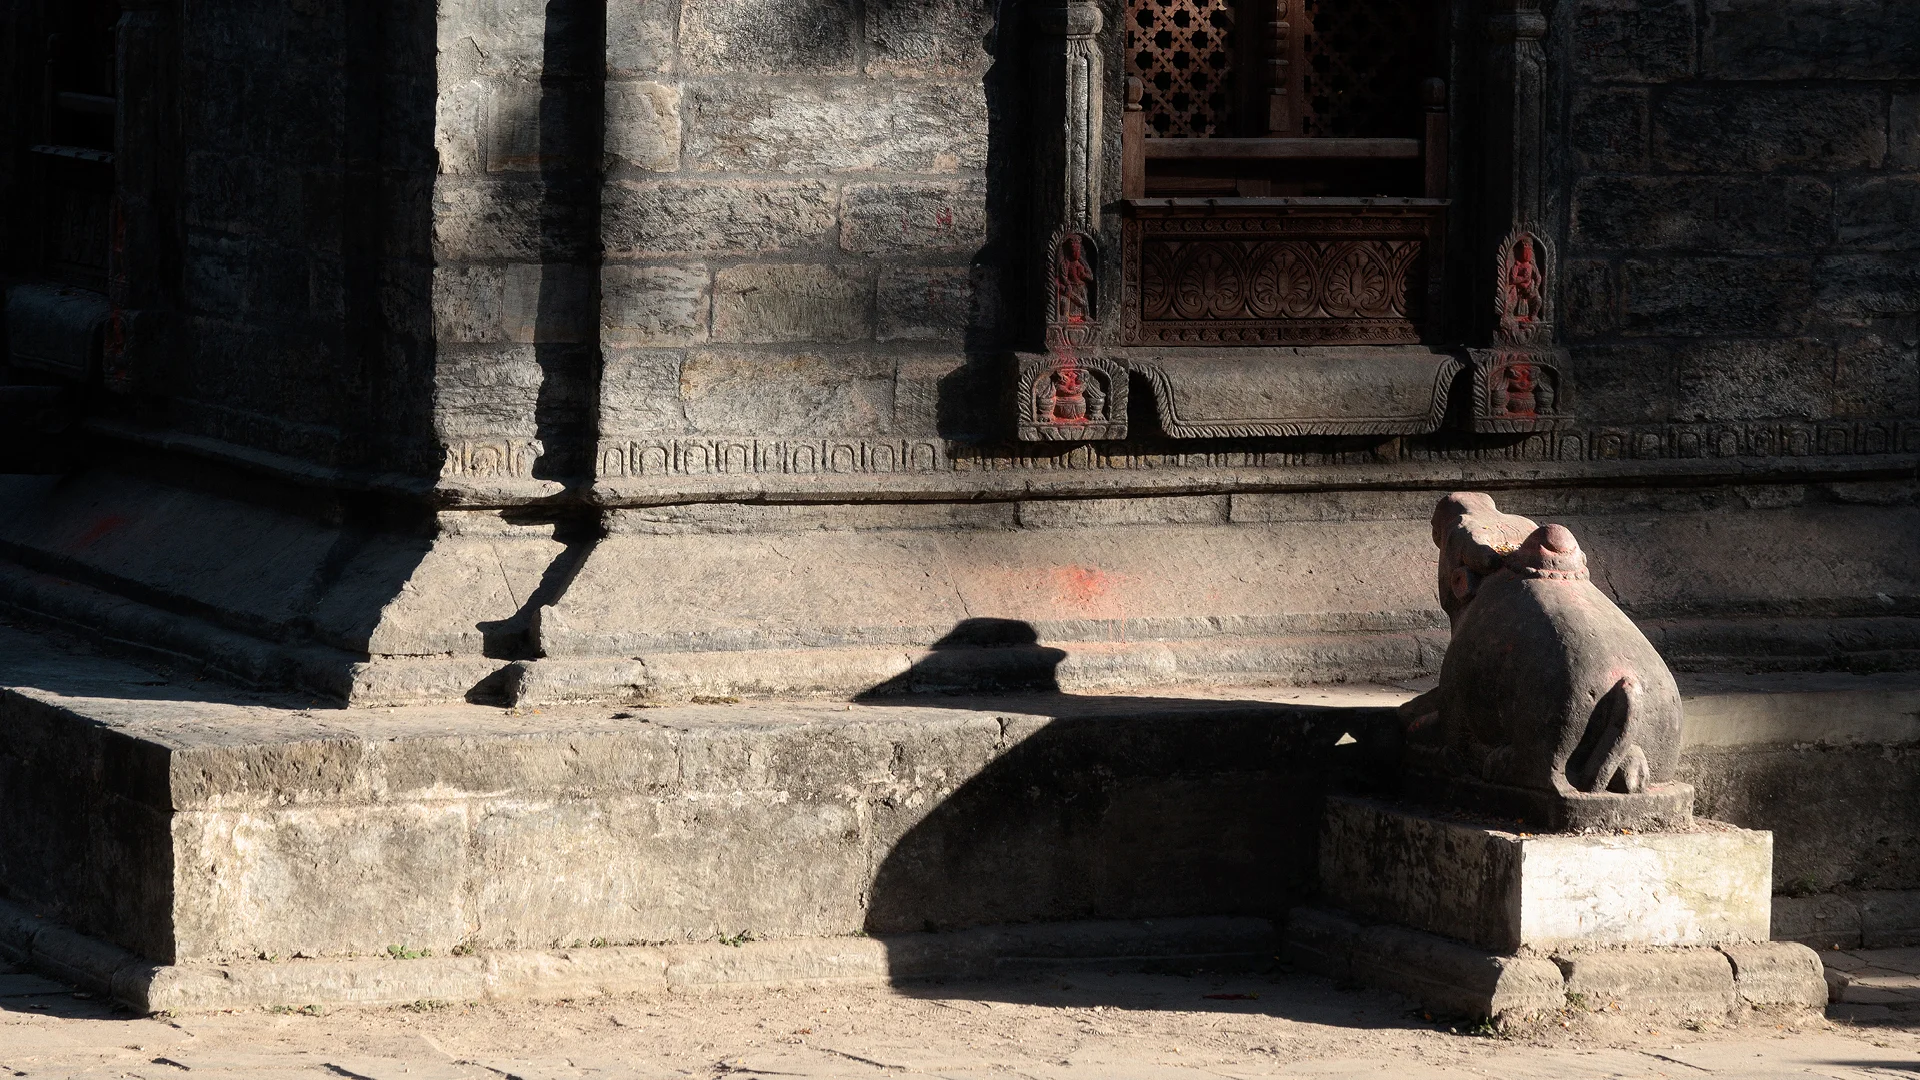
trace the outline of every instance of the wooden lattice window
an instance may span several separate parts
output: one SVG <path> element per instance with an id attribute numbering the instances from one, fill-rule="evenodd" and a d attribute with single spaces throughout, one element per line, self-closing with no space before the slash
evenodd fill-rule
<path id="1" fill-rule="evenodd" d="M 1235 93 L 1238 44 L 1232 0 L 1132 0 L 1126 22 L 1126 43 L 1129 64 L 1144 82 L 1143 106 L 1150 135 L 1158 137 L 1207 137 L 1228 132 Z"/>
<path id="2" fill-rule="evenodd" d="M 1124 173 L 1122 340 L 1135 345 L 1415 344 L 1436 342 L 1449 194 L 1447 99 L 1443 50 L 1435 32 L 1443 0 L 1127 0 L 1126 25 L 1130 73 Z"/>
<path id="3" fill-rule="evenodd" d="M 105 290 L 112 200 L 116 101 L 115 26 L 120 14 L 117 0 L 55 0 L 46 5 L 46 34 L 40 59 L 43 73 L 39 117 L 31 129 L 29 152 L 30 216 L 26 225 L 36 257 L 27 272 L 95 290 Z"/>
<path id="4" fill-rule="evenodd" d="M 1409 103 L 1416 102 L 1420 83 L 1433 66 L 1433 5 L 1422 0 L 1296 0 L 1301 9 L 1300 25 L 1293 30 L 1300 35 L 1299 108 L 1302 135 L 1325 137 L 1420 137 L 1419 111 Z"/>

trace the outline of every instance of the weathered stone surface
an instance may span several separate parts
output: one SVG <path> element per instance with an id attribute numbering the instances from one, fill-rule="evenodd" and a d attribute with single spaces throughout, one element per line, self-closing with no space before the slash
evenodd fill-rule
<path id="1" fill-rule="evenodd" d="M 706 265 L 644 266 L 609 264 L 602 269 L 602 343 L 613 346 L 697 344 L 706 340 L 712 302 L 710 273 Z"/>
<path id="2" fill-rule="evenodd" d="M 1772 903 L 1771 937 L 1778 942 L 1796 942 L 1818 950 L 1841 948 L 1859 948 L 1862 938 L 1860 909 L 1857 897 L 1849 894 L 1826 893 L 1804 896 L 1774 896 Z"/>
<path id="3" fill-rule="evenodd" d="M 573 57 L 549 55 L 548 41 L 569 39 L 566 25 L 549 25 L 549 8 L 559 19 L 573 13 L 569 4 L 552 7 L 541 0 L 452 0 L 439 8 L 437 41 L 442 76 L 475 74 L 537 79 L 545 72 L 567 70 Z"/>
<path id="4" fill-rule="evenodd" d="M 1872 320 L 1894 317 L 1909 317 L 1920 311 L 1920 252 L 1894 252 L 1882 254 L 1837 255 L 1820 259 L 1816 268 L 1817 293 L 1814 306 L 1819 313 L 1862 325 Z"/>
<path id="5" fill-rule="evenodd" d="M 690 253 L 767 255 L 830 240 L 838 223 L 836 189 L 825 183 L 809 181 L 787 182 L 652 182 L 614 181 L 607 186 L 605 237 L 608 258 L 639 258 Z"/>
<path id="6" fill-rule="evenodd" d="M 1419 815 L 1359 800 L 1330 798 L 1320 848 L 1321 886 L 1329 900 L 1360 915 L 1446 935 L 1498 952 L 1608 945 L 1699 945 L 1767 938 L 1772 840 L 1768 834 L 1721 828 L 1691 832 L 1612 836 L 1523 836 Z"/>
<path id="7" fill-rule="evenodd" d="M 1680 949 L 1643 952 L 1573 952 L 1553 957 L 1565 977 L 1566 1004 L 1596 1012 L 1603 1009 L 1638 1014 L 1697 1017 L 1720 1017 L 1732 1012 L 1738 1001 L 1731 963 L 1721 952 L 1711 949 Z"/>
<path id="8" fill-rule="evenodd" d="M 586 258 L 583 203 L 559 187 L 532 180 L 470 180 L 443 178 L 434 186 L 434 252 L 438 261 L 495 260 L 531 263 L 546 261 L 578 261 Z"/>
<path id="9" fill-rule="evenodd" d="M 864 433 L 885 431 L 891 411 L 893 363 L 886 357 L 855 353 L 769 352 L 705 349 L 689 353 L 681 372 L 680 391 L 686 413 L 695 430 L 716 433 L 749 433 L 764 436 Z"/>
<path id="10" fill-rule="evenodd" d="M 979 83 L 877 81 L 835 86 L 775 85 L 739 80 L 715 80 L 693 83 L 685 94 L 688 117 L 687 160 L 691 169 L 768 172 L 852 172 L 878 170 L 936 173 L 983 167 L 986 153 L 985 105 Z"/>
<path id="11" fill-rule="evenodd" d="M 1694 73 L 1696 0 L 1583 0 L 1564 15 L 1574 23 L 1573 55 L 1577 70 L 1588 80 L 1620 82 L 1662 82 L 1683 79 Z"/>
<path id="12" fill-rule="evenodd" d="M 877 321 L 876 339 L 880 341 L 935 341 L 964 342 L 975 319 L 974 269 L 966 266 L 895 266 L 882 269 L 878 276 L 875 306 Z"/>
<path id="13" fill-rule="evenodd" d="M 1689 752 L 1684 774 L 1697 788 L 1703 813 L 1773 831 L 1776 845 L 1775 880 L 1782 891 L 1812 895 L 1847 889 L 1900 890 L 1920 888 L 1920 842 L 1906 824 L 1920 806 L 1920 786 L 1907 771 L 1920 763 L 1920 756 L 1906 746 L 1865 745 L 1796 748 L 1784 745 L 1716 749 L 1704 747 Z M 1854 803 L 1840 789 L 1874 791 L 1870 802 Z"/>
<path id="14" fill-rule="evenodd" d="M 812 5 L 769 5 L 756 0 L 686 0 L 680 13 L 679 44 L 682 61 L 694 72 L 853 74 L 857 69 L 858 30 L 856 5 L 850 0 L 826 0 Z"/>
<path id="15" fill-rule="evenodd" d="M 1710 78 L 1737 80 L 1836 79 L 1906 79 L 1920 67 L 1920 7 L 1892 0 L 1707 0 L 1702 54 L 1703 75 Z"/>
<path id="16" fill-rule="evenodd" d="M 1785 257 L 1726 258 L 1677 256 L 1668 258 L 1628 259 L 1620 267 L 1621 332 L 1633 336 L 1729 336 L 1790 334 L 1805 326 L 1817 279 L 1823 292 L 1832 289 L 1830 277 L 1816 274 L 1811 259 Z"/>
<path id="17" fill-rule="evenodd" d="M 1674 419 L 1676 398 L 1674 350 L 1666 344 L 1631 344 L 1627 345 L 1589 345 L 1572 349 L 1572 368 L 1583 404 L 1598 414 L 1615 417 L 1620 424 Z"/>
<path id="18" fill-rule="evenodd" d="M 871 75 L 965 74 L 984 70 L 991 61 L 984 43 L 994 24 L 996 6 L 988 0 L 874 0 L 865 6 L 866 71 Z"/>
<path id="19" fill-rule="evenodd" d="M 1354 943 L 1351 975 L 1357 982 L 1400 992 L 1434 1012 L 1446 1015 L 1514 1021 L 1536 1014 L 1553 1012 L 1564 1006 L 1565 994 L 1560 970 L 1551 961 L 1538 957 L 1492 955 L 1444 938 L 1389 925 L 1366 927 Z"/>
<path id="20" fill-rule="evenodd" d="M 1749 180 L 1720 177 L 1635 177 L 1593 177 L 1576 185 L 1573 204 L 1575 241 L 1596 248 L 1635 251 L 1686 249 L 1720 252 L 1790 252 L 1825 246 L 1833 240 L 1834 192 L 1825 182 L 1797 177 Z"/>
<path id="21" fill-rule="evenodd" d="M 623 0 L 606 6 L 606 53 L 607 75 L 611 78 L 644 77 L 667 73 L 673 61 L 674 37 L 680 6 L 679 0 Z"/>
<path id="22" fill-rule="evenodd" d="M 653 349 L 609 349 L 605 351 L 600 396 L 600 428 L 608 435 L 678 433 L 687 430 L 687 421 L 679 396 L 680 372 L 684 354 L 675 350 Z"/>
<path id="23" fill-rule="evenodd" d="M 984 244 L 986 225 L 985 186 L 981 181 L 851 184 L 845 191 L 840 243 L 844 250 L 864 254 L 883 254 L 905 252 L 968 252 Z"/>
<path id="24" fill-rule="evenodd" d="M 1912 317 L 1875 320 L 1866 331 L 1846 336 L 1838 350 L 1833 411 L 1836 417 L 1875 417 L 1912 414 L 1920 409 L 1920 321 Z"/>
<path id="25" fill-rule="evenodd" d="M 434 331 L 437 340 L 451 344 L 499 342 L 505 340 L 503 269 L 497 265 L 438 266 L 434 273 Z"/>
<path id="26" fill-rule="evenodd" d="M 1742 1003 L 1755 1006 L 1793 1006 L 1822 1008 L 1827 1004 L 1828 988 L 1819 956 L 1805 945 L 1791 942 L 1758 942 L 1747 944 L 1722 946 L 1720 950 L 1730 961 L 1733 968 L 1736 994 Z"/>
<path id="27" fill-rule="evenodd" d="M 1582 170 L 1603 171 L 1637 171 L 1646 169 L 1649 161 L 1649 104 L 1647 91 L 1639 88 L 1604 87 L 1578 89 L 1572 109 L 1569 140 Z"/>
<path id="28" fill-rule="evenodd" d="M 1188 496 L 1162 499 L 1130 500 L 1066 500 L 1030 501 L 1019 504 L 1018 522 L 1024 528 L 1067 528 L 1124 525 L 1194 524 L 1217 523 L 1227 519 L 1227 499 L 1223 496 Z"/>
<path id="29" fill-rule="evenodd" d="M 679 167 L 681 140 L 680 91 L 676 86 L 658 82 L 609 81 L 606 86 L 605 151 L 619 165 L 654 172 L 671 172 Z"/>
<path id="30" fill-rule="evenodd" d="M 1819 340 L 1801 339 L 1785 341 L 1705 342 L 1678 352 L 1676 413 L 1734 420 L 1789 416 L 1822 419 L 1832 414 L 1833 390 L 1833 353 L 1831 347 Z"/>
<path id="31" fill-rule="evenodd" d="M 992 395 L 999 367 L 991 361 L 952 352 L 925 356 L 902 356 L 896 366 L 894 431 L 900 434 L 921 437 L 938 435 L 958 439 L 984 437 L 994 429 L 993 415 L 982 401 Z"/>
<path id="32" fill-rule="evenodd" d="M 1910 946 L 1920 942 L 1920 891 L 1908 890 L 1866 890 L 1857 895 L 1860 908 L 1863 946 L 1870 949 Z"/>
<path id="33" fill-rule="evenodd" d="M 506 341 L 545 344 L 573 344 L 585 341 L 594 317 L 590 309 L 592 266 L 573 263 L 550 262 L 541 264 L 509 264 L 503 268 L 503 324 Z"/>
<path id="34" fill-rule="evenodd" d="M 745 264 L 716 272 L 713 284 L 713 338 L 717 341 L 744 343 L 800 342 L 851 342 L 871 337 L 873 283 L 862 269 L 834 265 L 812 264 Z"/>
<path id="35" fill-rule="evenodd" d="M 1894 94 L 1892 100 L 1889 129 L 1889 149 L 1887 164 L 1899 168 L 1920 167 L 1920 95 L 1908 94 Z"/>
<path id="36" fill-rule="evenodd" d="M 452 436 L 533 436 L 538 434 L 534 409 L 546 385 L 546 372 L 536 349 L 530 346 L 499 347 L 444 351 L 440 360 L 445 373 L 435 398 L 436 410 L 443 419 L 443 431 Z"/>
<path id="37" fill-rule="evenodd" d="M 1839 244 L 1856 250 L 1909 251 L 1920 249 L 1920 177 L 1901 176 L 1897 177 L 1879 177 L 1849 181 L 1840 185 L 1836 193 L 1835 212 Z"/>
<path id="38" fill-rule="evenodd" d="M 1670 91 L 1654 109 L 1654 161 L 1662 167 L 1685 172 L 1734 172 L 1790 169 L 1828 171 L 1879 167 L 1888 149 L 1884 98 L 1878 90 L 1848 88 L 1737 90 L 1683 88 Z"/>

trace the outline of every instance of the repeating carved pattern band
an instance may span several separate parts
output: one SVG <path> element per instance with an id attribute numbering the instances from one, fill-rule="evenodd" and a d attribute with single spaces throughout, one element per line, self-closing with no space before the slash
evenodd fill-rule
<path id="1" fill-rule="evenodd" d="M 1438 251 L 1440 211 L 1425 207 L 1395 207 L 1380 213 L 1356 207 L 1336 214 L 1282 205 L 1228 216 L 1194 214 L 1184 207 L 1135 206 L 1125 225 L 1122 337 L 1126 344 L 1414 344 L 1425 340 Z"/>

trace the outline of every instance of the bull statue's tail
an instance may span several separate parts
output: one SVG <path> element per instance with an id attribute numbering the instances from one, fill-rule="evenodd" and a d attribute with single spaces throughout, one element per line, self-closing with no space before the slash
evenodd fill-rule
<path id="1" fill-rule="evenodd" d="M 1643 711 L 1641 684 L 1633 675 L 1625 675 L 1596 702 L 1579 743 L 1566 762 L 1566 780 L 1577 790 L 1589 793 L 1611 792 L 1631 794 L 1645 792 L 1648 773 L 1646 754 L 1636 742 L 1637 718 Z"/>

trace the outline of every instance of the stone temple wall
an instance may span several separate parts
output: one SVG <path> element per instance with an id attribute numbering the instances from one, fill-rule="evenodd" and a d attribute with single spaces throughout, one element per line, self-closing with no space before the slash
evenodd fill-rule
<path id="1" fill-rule="evenodd" d="M 601 36 L 590 15 L 559 19 L 568 4 L 451 4 L 441 11 L 435 317 L 441 367 L 438 420 L 457 472 L 486 472 L 499 454 L 539 457 L 540 465 L 506 464 L 508 475 L 544 474 L 557 440 L 597 435 L 612 472 L 627 472 L 631 444 L 672 445 L 680 437 L 924 439 L 938 435 L 936 385 L 965 362 L 964 349 L 997 343 L 996 277 L 974 259 L 988 239 L 985 172 L 990 128 L 983 85 L 992 17 L 987 3 L 767 4 L 744 0 L 681 4 L 650 0 L 607 7 L 604 98 L 590 64 L 555 71 L 553 53 Z M 604 123 L 603 163 L 584 160 Z M 605 365 L 595 378 L 594 344 Z"/>
<path id="2" fill-rule="evenodd" d="M 1919 445 L 1920 205 L 1920 6 L 1872 0 L 1809 3 L 1768 0 L 1578 0 L 1557 4 L 1555 54 L 1567 69 L 1561 166 L 1567 226 L 1563 331 L 1575 358 L 1582 421 L 1605 431 L 1606 453 L 1647 457 L 1877 453 Z"/>
<path id="3" fill-rule="evenodd" d="M 181 269 L 185 344 L 168 391 L 170 414 L 180 429 L 234 443 L 330 464 L 340 461 L 343 424 L 353 402 L 344 337 L 347 268 L 343 243 L 347 109 L 343 56 L 348 42 L 339 5 L 222 2 L 185 7 L 180 24 L 181 74 L 188 106 L 180 115 L 184 162 Z"/>
<path id="4" fill-rule="evenodd" d="M 359 700 L 445 700 L 512 681 L 559 697 L 859 691 L 899 676 L 938 641 L 1072 646 L 1061 672 L 1079 687 L 1210 677 L 1383 678 L 1431 670 L 1444 640 L 1423 520 L 1440 492 L 1484 486 L 1515 510 L 1571 520 L 1673 657 L 1706 666 L 1920 664 L 1920 583 L 1910 551 L 1920 433 L 1920 235 L 1912 225 L 1920 152 L 1920 31 L 1912 5 L 1845 0 L 1567 0 L 1545 5 L 1546 183 L 1572 383 L 1566 427 L 1532 434 L 1176 439 L 1154 434 L 1150 391 L 1134 394 L 1134 437 L 1110 442 L 1015 442 L 1010 405 L 1015 349 L 1032 349 L 1038 68 L 1061 57 L 1034 0 L 220 0 L 172 9 L 182 182 L 173 286 L 179 345 L 136 394 L 86 397 L 82 477 L 15 488 L 22 512 L 0 525 L 6 559 L 101 591 L 67 621 L 120 627 L 161 609 L 166 627 L 115 631 L 197 656 L 230 632 L 267 657 L 246 671 Z M 1456 10 L 1459 183 L 1471 218 L 1486 101 L 1474 97 L 1489 11 L 1463 0 Z M 1119 197 L 1118 1 L 1104 5 L 1105 196 Z M 72 594 L 36 579 L 4 594 L 31 611 Z M 1456 270 L 1488 275 L 1462 243 Z"/>

